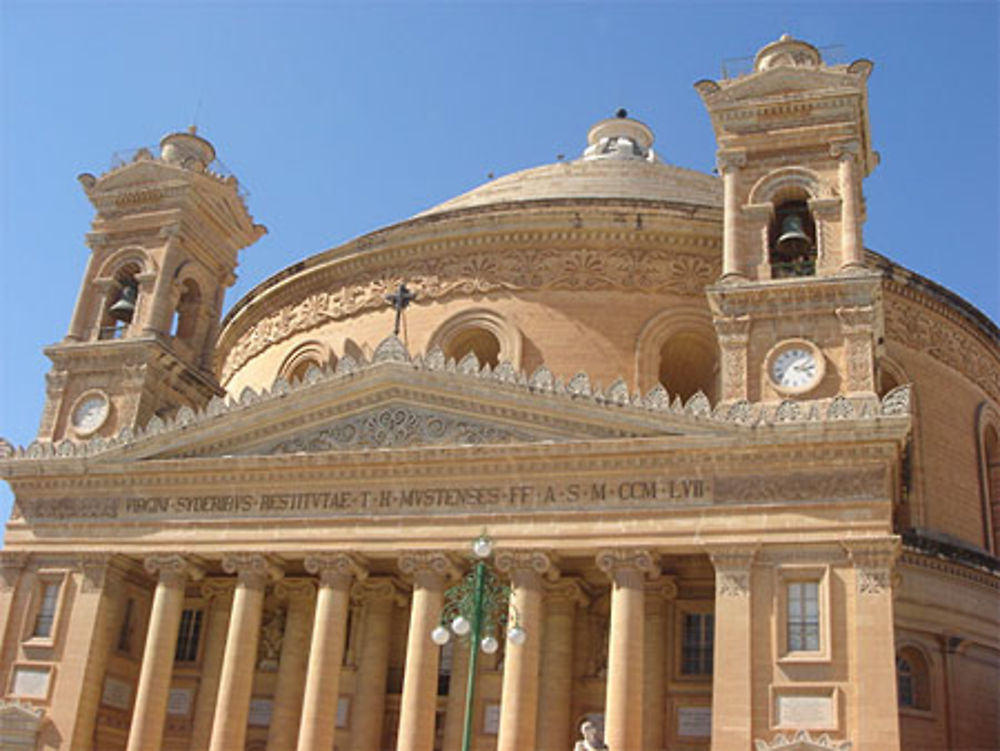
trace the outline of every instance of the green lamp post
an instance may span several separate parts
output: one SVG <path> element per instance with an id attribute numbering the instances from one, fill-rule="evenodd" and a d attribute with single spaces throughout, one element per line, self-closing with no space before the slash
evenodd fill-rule
<path id="1" fill-rule="evenodd" d="M 453 633 L 469 642 L 469 657 L 462 746 L 462 751 L 470 751 L 475 680 L 479 649 L 488 654 L 495 653 L 500 646 L 496 635 L 505 628 L 508 642 L 516 646 L 523 644 L 527 637 L 526 631 L 517 624 L 516 612 L 508 629 L 508 618 L 511 590 L 499 580 L 489 563 L 493 550 L 493 540 L 484 532 L 473 543 L 471 548 L 475 563 L 473 569 L 458 584 L 445 591 L 445 605 L 442 611 L 440 624 L 431 632 L 431 639 L 442 647 L 451 639 Z"/>

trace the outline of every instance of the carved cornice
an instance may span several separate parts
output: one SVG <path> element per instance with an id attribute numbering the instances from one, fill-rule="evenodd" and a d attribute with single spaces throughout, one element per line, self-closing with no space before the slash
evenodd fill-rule
<path id="1" fill-rule="evenodd" d="M 149 574 L 157 575 L 160 582 L 173 587 L 182 587 L 189 581 L 198 581 L 205 577 L 205 568 L 189 556 L 178 554 L 158 554 L 149 556 L 144 559 L 144 567 Z"/>
<path id="2" fill-rule="evenodd" d="M 275 582 L 281 579 L 284 573 L 282 568 L 278 565 L 267 555 L 252 553 L 237 553 L 223 555 L 222 564 L 223 570 L 231 574 L 236 574 L 240 585 L 253 589 L 263 589 L 270 582 Z"/>
<path id="3" fill-rule="evenodd" d="M 341 589 L 349 589 L 353 580 L 364 581 L 368 576 L 368 569 L 363 560 L 357 556 L 345 553 L 316 553 L 305 556 L 304 564 L 306 571 L 319 577 L 320 586 Z"/>

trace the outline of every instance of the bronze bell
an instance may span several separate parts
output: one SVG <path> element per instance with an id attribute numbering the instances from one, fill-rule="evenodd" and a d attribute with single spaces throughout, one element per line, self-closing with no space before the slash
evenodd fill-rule
<path id="1" fill-rule="evenodd" d="M 802 218 L 799 214 L 791 213 L 784 217 L 781 227 L 781 233 L 776 242 L 776 249 L 791 257 L 797 257 L 807 253 L 811 247 L 811 240 L 804 230 Z"/>
<path id="2" fill-rule="evenodd" d="M 132 321 L 136 306 L 137 290 L 135 286 L 130 284 L 126 284 L 122 286 L 118 299 L 108 308 L 108 314 L 112 319 L 125 323 L 129 323 Z"/>

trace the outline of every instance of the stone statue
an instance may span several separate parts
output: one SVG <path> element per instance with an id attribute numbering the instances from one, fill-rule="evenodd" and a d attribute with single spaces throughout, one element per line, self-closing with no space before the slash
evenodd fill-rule
<path id="1" fill-rule="evenodd" d="M 605 744 L 595 723 L 589 720 L 582 722 L 580 729 L 583 739 L 575 743 L 574 751 L 597 751 L 604 750 L 608 748 Z"/>

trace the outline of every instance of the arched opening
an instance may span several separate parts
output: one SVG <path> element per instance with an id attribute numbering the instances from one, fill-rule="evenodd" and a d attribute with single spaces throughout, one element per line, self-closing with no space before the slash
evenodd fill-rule
<path id="1" fill-rule="evenodd" d="M 286 379 L 291 383 L 304 381 L 311 370 L 315 369 L 317 370 L 321 369 L 320 363 L 314 359 L 304 358 L 297 362 L 289 372 Z"/>
<path id="2" fill-rule="evenodd" d="M 460 361 L 471 352 L 475 355 L 481 366 L 488 364 L 494 369 L 499 363 L 501 347 L 500 341 L 494 333 L 482 327 L 470 327 L 460 330 L 451 335 L 442 345 L 442 349 L 447 357 Z"/>
<path id="3" fill-rule="evenodd" d="M 328 346 L 318 341 L 307 341 L 294 348 L 284 360 L 279 368 L 278 376 L 288 382 L 293 383 L 305 381 L 311 370 L 321 370 L 325 367 L 336 367 L 337 359 Z"/>
<path id="4" fill-rule="evenodd" d="M 996 555 L 1000 538 L 1000 433 L 995 425 L 989 425 L 984 432 L 982 452 L 985 478 L 984 487 L 989 515 L 987 522 L 991 527 L 992 535 L 993 551 Z"/>
<path id="5" fill-rule="evenodd" d="M 99 339 L 106 340 L 122 338 L 134 319 L 138 304 L 139 287 L 137 277 L 141 270 L 137 262 L 129 262 L 121 266 L 115 273 L 105 298 L 105 306 L 102 312 L 98 335 Z"/>
<path id="6" fill-rule="evenodd" d="M 693 332 L 678 332 L 665 340 L 660 350 L 658 376 L 659 381 L 670 394 L 680 396 L 684 402 L 700 390 L 713 400 L 715 396 L 716 347 L 714 341 Z"/>
<path id="7" fill-rule="evenodd" d="M 816 230 L 815 223 L 805 200 L 797 199 L 785 201 L 777 206 L 769 230 L 769 261 L 772 279 L 808 276 L 816 275 Z"/>
<path id="8" fill-rule="evenodd" d="M 201 293 L 197 284 L 193 279 L 188 279 L 182 284 L 181 293 L 175 311 L 171 331 L 174 337 L 188 343 L 194 337 L 197 326 L 199 309 L 201 304 Z"/>
<path id="9" fill-rule="evenodd" d="M 911 647 L 906 647 L 899 651 L 896 658 L 897 678 L 897 695 L 899 707 L 924 710 L 931 710 L 930 695 L 929 667 L 926 660 L 918 649 Z"/>

